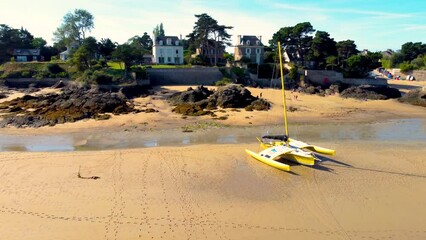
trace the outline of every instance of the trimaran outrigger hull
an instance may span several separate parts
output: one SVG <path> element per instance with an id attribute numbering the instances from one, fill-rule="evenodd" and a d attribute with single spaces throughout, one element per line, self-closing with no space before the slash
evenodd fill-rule
<path id="1" fill-rule="evenodd" d="M 258 139 L 263 150 L 261 152 L 257 153 L 246 149 L 246 153 L 258 160 L 275 168 L 286 171 L 290 171 L 290 166 L 279 161 L 277 161 L 283 158 L 303 165 L 314 166 L 316 158 L 313 153 L 315 153 L 330 155 L 335 155 L 335 150 L 325 148 L 305 143 L 288 137 L 288 128 L 286 110 L 284 83 L 282 63 L 281 47 L 279 42 L 278 45 L 280 64 L 280 68 L 282 87 L 283 99 L 284 117 L 285 135 L 271 136 L 264 136 L 262 140 Z"/>
<path id="2" fill-rule="evenodd" d="M 291 138 L 288 139 L 289 145 L 290 147 L 308 150 L 312 152 L 313 152 L 326 155 L 335 155 L 335 150 L 317 146 L 315 145 L 308 144 Z M 261 140 L 261 148 L 266 149 L 273 146 L 284 145 L 287 143 L 284 141 L 263 142 Z"/>

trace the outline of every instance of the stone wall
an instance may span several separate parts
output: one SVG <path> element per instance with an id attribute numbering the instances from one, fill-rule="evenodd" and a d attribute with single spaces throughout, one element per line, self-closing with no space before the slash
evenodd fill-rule
<path id="1" fill-rule="evenodd" d="M 149 76 L 151 85 L 214 85 L 215 82 L 223 78 L 222 74 L 218 68 L 205 68 L 202 67 L 198 68 L 182 68 L 160 69 L 147 69 Z"/>
<path id="2" fill-rule="evenodd" d="M 50 87 L 54 85 L 58 82 L 62 80 L 63 82 L 67 82 L 70 81 L 66 79 L 50 78 L 42 79 L 40 80 L 32 78 L 19 78 L 17 79 L 5 79 L 4 81 L 4 85 L 9 87 L 18 88 L 27 88 L 31 85 L 35 87 Z"/>
<path id="3" fill-rule="evenodd" d="M 387 86 L 387 81 L 388 80 L 379 78 L 375 79 L 360 79 L 344 78 L 342 73 L 337 72 L 333 71 L 319 70 L 305 70 L 301 72 L 300 73 L 305 75 L 305 79 L 309 80 L 315 84 L 322 85 L 329 85 L 338 82 L 340 82 L 352 85 L 363 85 L 367 84 L 370 85 L 383 86 Z"/>

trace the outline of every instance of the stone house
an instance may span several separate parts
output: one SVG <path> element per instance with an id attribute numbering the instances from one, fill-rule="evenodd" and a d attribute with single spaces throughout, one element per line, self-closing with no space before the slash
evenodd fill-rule
<path id="1" fill-rule="evenodd" d="M 261 41 L 261 37 L 244 35 L 243 36 L 239 35 L 237 37 L 237 45 L 235 45 L 234 53 L 234 57 L 235 61 L 239 61 L 244 57 L 251 60 L 251 63 L 255 63 L 259 64 L 263 63 L 264 59 L 264 46 Z"/>
<path id="2" fill-rule="evenodd" d="M 160 37 L 156 37 L 154 40 L 153 50 L 153 63 L 158 64 L 173 64 L 177 65 L 184 64 L 183 51 L 183 46 L 182 42 L 178 37 L 174 36 L 164 36 Z"/>
<path id="3" fill-rule="evenodd" d="M 220 42 L 212 40 L 208 40 L 207 44 L 203 45 L 196 49 L 196 53 L 191 57 L 199 56 L 204 59 L 210 63 L 210 65 L 223 65 L 227 62 L 226 61 L 224 57 L 225 50 L 225 46 Z"/>
<path id="4" fill-rule="evenodd" d="M 13 56 L 14 57 L 16 62 L 24 62 L 35 61 L 39 61 L 41 60 L 40 49 L 14 49 Z"/>

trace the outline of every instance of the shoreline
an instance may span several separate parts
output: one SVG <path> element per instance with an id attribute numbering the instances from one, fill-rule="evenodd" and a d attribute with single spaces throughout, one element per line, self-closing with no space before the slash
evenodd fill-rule
<path id="1" fill-rule="evenodd" d="M 91 131 L 95 132 L 109 130 L 117 131 L 124 130 L 131 131 L 135 129 L 142 131 L 169 129 L 177 129 L 200 124 L 236 127 L 277 125 L 282 124 L 282 107 L 281 90 L 271 89 L 249 88 L 253 96 L 261 96 L 272 103 L 271 109 L 267 111 L 257 111 L 249 112 L 242 109 L 237 110 L 231 109 L 219 109 L 215 112 L 218 117 L 225 117 L 225 120 L 213 119 L 209 116 L 187 117 L 172 112 L 173 107 L 168 104 L 164 98 L 169 93 L 160 93 L 156 87 L 157 93 L 149 97 L 133 99 L 136 106 L 148 106 L 160 111 L 156 113 L 135 113 L 113 116 L 108 120 L 95 120 L 91 119 L 78 121 L 74 123 L 59 124 L 52 127 L 30 128 L 15 128 L 9 127 L 0 129 L 3 133 L 14 134 L 37 134 L 60 133 L 70 133 L 84 131 Z M 352 123 L 363 123 L 378 122 L 390 119 L 419 118 L 426 118 L 426 112 L 423 107 L 416 106 L 400 103 L 396 100 L 372 100 L 366 101 L 342 98 L 338 96 L 330 96 L 322 97 L 314 95 L 298 94 L 297 101 L 290 91 L 286 91 L 288 107 L 293 107 L 298 110 L 287 113 L 290 125 L 297 124 Z M 183 91 L 190 86 L 167 86 L 160 88 L 168 92 Z M 49 92 L 49 89 L 43 89 L 42 92 Z"/>

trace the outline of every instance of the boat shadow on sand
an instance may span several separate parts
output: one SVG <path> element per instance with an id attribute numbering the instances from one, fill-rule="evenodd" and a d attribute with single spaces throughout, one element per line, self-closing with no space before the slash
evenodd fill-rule
<path id="1" fill-rule="evenodd" d="M 336 174 L 339 174 L 335 172 L 335 168 L 348 169 L 358 171 L 364 171 L 380 173 L 396 175 L 405 176 L 407 177 L 426 178 L 426 175 L 415 174 L 411 173 L 403 172 L 391 171 L 387 170 L 370 168 L 364 167 L 359 167 L 348 164 L 340 161 L 323 156 L 317 156 L 318 158 L 321 162 L 320 163 L 310 167 L 316 170 L 328 172 Z"/>

